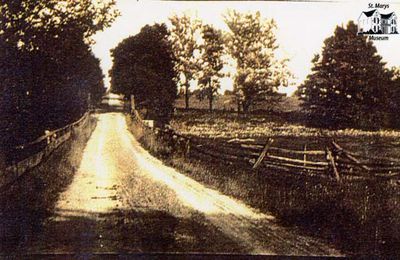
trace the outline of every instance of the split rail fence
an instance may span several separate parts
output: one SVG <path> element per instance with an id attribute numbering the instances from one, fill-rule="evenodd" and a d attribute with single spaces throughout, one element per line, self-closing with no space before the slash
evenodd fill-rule
<path id="1" fill-rule="evenodd" d="M 6 165 L 4 170 L 0 169 L 0 189 L 12 183 L 28 170 L 33 168 L 40 164 L 44 160 L 56 149 L 62 144 L 68 140 L 69 140 L 76 130 L 86 126 L 90 121 L 90 113 L 87 112 L 77 121 L 62 128 L 48 132 L 44 135 L 29 143 L 17 146 L 10 150 L 4 157 L 6 157 Z"/>
<path id="2" fill-rule="evenodd" d="M 294 174 L 303 174 L 328 178 L 332 178 L 338 182 L 342 182 L 345 179 L 363 178 L 364 179 L 394 179 L 400 177 L 400 159 L 380 157 L 365 156 L 346 150 L 333 140 L 327 142 L 324 148 L 318 149 L 308 149 L 306 144 L 302 150 L 289 149 L 274 145 L 274 138 L 269 138 L 263 143 L 245 140 L 235 139 L 224 141 L 212 141 L 190 136 L 181 135 L 170 129 L 162 129 L 151 127 L 142 119 L 137 111 L 133 110 L 132 118 L 143 128 L 156 134 L 176 151 L 180 151 L 185 157 L 199 157 L 231 164 L 241 164 L 253 170 L 263 168 L 269 168 L 281 170 Z"/>

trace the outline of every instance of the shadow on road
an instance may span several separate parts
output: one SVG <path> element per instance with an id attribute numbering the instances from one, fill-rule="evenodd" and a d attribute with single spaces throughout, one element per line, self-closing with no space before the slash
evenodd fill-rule
<path id="1" fill-rule="evenodd" d="M 57 212 L 55 220 L 44 225 L 42 229 L 23 250 L 27 253 L 85 253 L 89 252 L 96 253 L 128 253 L 157 252 L 241 252 L 246 251 L 214 228 L 203 223 L 200 216 L 193 218 L 179 218 L 162 211 L 149 210 L 141 211 L 130 210 L 126 211 L 117 210 L 109 213 L 102 213 L 75 211 L 69 211 Z M 213 236 L 209 236 L 212 232 Z"/>
<path id="2" fill-rule="evenodd" d="M 184 218 L 174 216 L 162 211 L 150 210 L 139 211 L 133 210 L 117 210 L 107 213 L 101 213 L 69 210 L 57 211 L 54 215 L 44 210 L 14 211 L 13 217 L 9 214 L 8 218 L 2 218 L 2 225 L 6 225 L 7 232 L 2 232 L 1 252 L 7 254 L 18 252 L 22 254 L 99 253 L 108 253 L 175 252 L 246 252 L 246 249 L 241 247 L 205 221 L 201 215 Z"/>

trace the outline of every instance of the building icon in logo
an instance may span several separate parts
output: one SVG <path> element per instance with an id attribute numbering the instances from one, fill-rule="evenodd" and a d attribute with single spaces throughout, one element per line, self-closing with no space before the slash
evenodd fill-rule
<path id="1" fill-rule="evenodd" d="M 396 13 L 392 12 L 388 14 L 382 14 L 376 9 L 366 12 L 362 12 L 358 19 L 358 34 L 398 34 L 397 25 L 397 18 Z"/>

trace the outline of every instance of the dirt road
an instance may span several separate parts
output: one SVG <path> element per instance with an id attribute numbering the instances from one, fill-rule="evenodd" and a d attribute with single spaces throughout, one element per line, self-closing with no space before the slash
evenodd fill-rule
<path id="1" fill-rule="evenodd" d="M 260 213 L 240 202 L 212 190 L 168 167 L 145 151 L 128 131 L 124 116 L 119 113 L 98 114 L 98 123 L 85 149 L 81 163 L 72 182 L 59 198 L 53 216 L 47 219 L 41 230 L 25 248 L 27 253 L 115 252 L 125 253 L 134 252 L 202 252 L 301 255 L 339 255 L 337 251 L 317 240 L 300 235 L 296 231 L 277 226 L 273 216 Z"/>

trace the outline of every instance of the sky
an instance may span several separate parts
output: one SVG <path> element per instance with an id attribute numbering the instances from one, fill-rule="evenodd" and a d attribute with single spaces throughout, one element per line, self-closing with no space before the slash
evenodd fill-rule
<path id="1" fill-rule="evenodd" d="M 243 12 L 253 12 L 260 11 L 262 17 L 268 19 L 274 19 L 277 25 L 276 36 L 280 46 L 278 55 L 289 59 L 288 67 L 294 75 L 293 86 L 281 89 L 281 91 L 291 95 L 304 80 L 311 70 L 311 61 L 314 55 L 321 52 L 324 40 L 332 35 L 336 26 L 346 25 L 350 19 L 356 22 L 362 11 L 368 11 L 368 3 L 376 3 L 372 1 L 309 2 L 300 2 L 232 1 L 151 1 L 117 0 L 117 6 L 121 13 L 112 26 L 94 36 L 95 43 L 93 47 L 93 52 L 101 61 L 101 66 L 106 77 L 105 84 L 109 86 L 108 72 L 112 65 L 110 50 L 114 48 L 124 39 L 139 33 L 140 29 L 147 24 L 162 23 L 168 23 L 168 18 L 175 14 L 179 15 L 185 13 L 200 19 L 204 22 L 222 30 L 229 31 L 223 20 L 223 15 L 229 9 L 234 9 Z M 388 66 L 400 66 L 400 35 L 390 35 L 388 41 L 373 41 L 379 52 Z M 378 9 L 382 13 L 396 12 L 400 24 L 400 1 L 387 2 L 383 4 L 390 4 L 388 9 Z M 221 81 L 222 91 L 232 88 L 232 79 L 226 78 Z"/>

